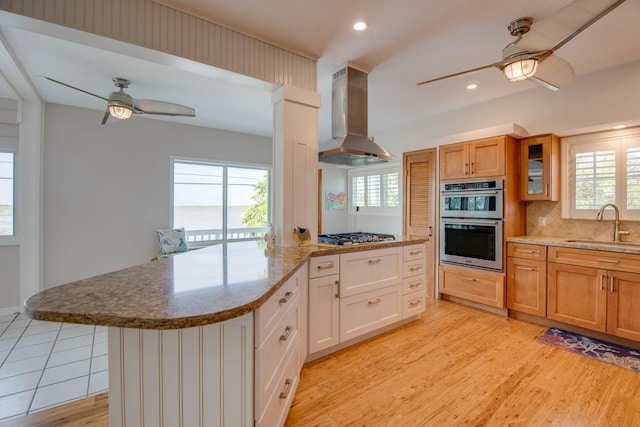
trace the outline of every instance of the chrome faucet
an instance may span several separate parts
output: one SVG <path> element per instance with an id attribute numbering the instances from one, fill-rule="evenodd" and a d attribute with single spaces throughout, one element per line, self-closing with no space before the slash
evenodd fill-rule
<path id="1" fill-rule="evenodd" d="M 603 213 L 606 208 L 610 206 L 614 209 L 615 213 L 615 220 L 614 229 L 613 242 L 620 242 L 620 235 L 629 235 L 629 231 L 620 231 L 619 226 L 620 225 L 619 218 L 619 210 L 616 205 L 611 203 L 606 203 L 608 204 L 603 204 L 598 213 L 596 217 L 597 222 L 603 220 Z"/>

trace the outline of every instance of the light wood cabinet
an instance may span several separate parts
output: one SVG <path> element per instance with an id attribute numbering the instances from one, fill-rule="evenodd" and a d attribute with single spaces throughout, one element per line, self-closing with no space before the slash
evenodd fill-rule
<path id="1" fill-rule="evenodd" d="M 520 161 L 521 169 L 521 200 L 531 201 L 538 200 L 558 201 L 560 198 L 560 143 L 559 139 L 556 135 L 549 134 L 525 138 L 520 141 L 521 145 L 521 157 Z"/>
<path id="2" fill-rule="evenodd" d="M 440 147 L 440 179 L 445 180 L 453 179 L 476 178 L 496 176 L 503 176 L 506 172 L 506 148 L 508 137 L 504 136 L 495 137 L 455 144 L 447 145 Z"/>
<path id="3" fill-rule="evenodd" d="M 439 280 L 441 293 L 465 299 L 493 307 L 501 308 L 505 308 L 505 276 L 503 273 L 446 264 L 440 264 L 440 275 Z"/>
<path id="4" fill-rule="evenodd" d="M 548 301 L 547 318 L 629 339 L 640 341 L 640 318 L 634 308 L 640 306 L 640 256 L 633 254 L 567 248 L 549 247 L 548 254 Z"/>
<path id="5" fill-rule="evenodd" d="M 433 230 L 435 225 L 436 185 L 436 148 L 403 153 L 403 174 L 404 178 L 403 195 L 403 235 L 409 238 L 422 238 L 427 239 L 424 256 L 426 262 L 426 292 L 429 297 L 435 297 L 435 283 L 436 247 L 433 237 Z"/>
<path id="6" fill-rule="evenodd" d="M 507 244 L 507 308 L 513 310 L 546 318 L 547 302 L 547 279 L 546 246 L 512 243 Z"/>

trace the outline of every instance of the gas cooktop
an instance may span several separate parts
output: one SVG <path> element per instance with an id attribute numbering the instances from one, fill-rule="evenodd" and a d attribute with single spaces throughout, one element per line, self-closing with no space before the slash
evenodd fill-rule
<path id="1" fill-rule="evenodd" d="M 321 243 L 336 245 L 352 245 L 364 243 L 378 242 L 395 240 L 394 235 L 374 233 L 355 232 L 353 233 L 349 233 L 327 234 L 318 236 L 318 242 Z"/>

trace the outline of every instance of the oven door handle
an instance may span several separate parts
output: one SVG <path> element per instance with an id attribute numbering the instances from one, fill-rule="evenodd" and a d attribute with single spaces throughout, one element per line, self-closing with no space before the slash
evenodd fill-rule
<path id="1" fill-rule="evenodd" d="M 482 225 L 498 225 L 503 221 L 493 220 L 485 220 L 465 219 L 461 219 L 443 218 L 440 220 L 444 223 L 459 224 Z"/>
<path id="2" fill-rule="evenodd" d="M 502 192 L 497 190 L 493 191 L 489 190 L 485 191 L 448 191 L 444 190 L 446 191 L 441 191 L 441 195 L 444 196 L 459 196 L 463 197 L 483 195 L 497 195 L 501 193 Z"/>

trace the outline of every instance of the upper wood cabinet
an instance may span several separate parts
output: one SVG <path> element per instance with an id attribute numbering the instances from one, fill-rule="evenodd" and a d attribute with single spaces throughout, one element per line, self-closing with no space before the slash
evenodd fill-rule
<path id="1" fill-rule="evenodd" d="M 511 138 L 507 136 L 500 136 L 455 144 L 447 145 L 440 147 L 440 179 L 446 180 L 452 179 L 490 177 L 493 176 L 503 176 L 506 172 L 506 150 L 507 140 Z"/>
<path id="2" fill-rule="evenodd" d="M 559 201 L 560 195 L 560 144 L 559 139 L 556 135 L 548 134 L 521 139 L 521 200 L 530 201 L 538 200 Z"/>

